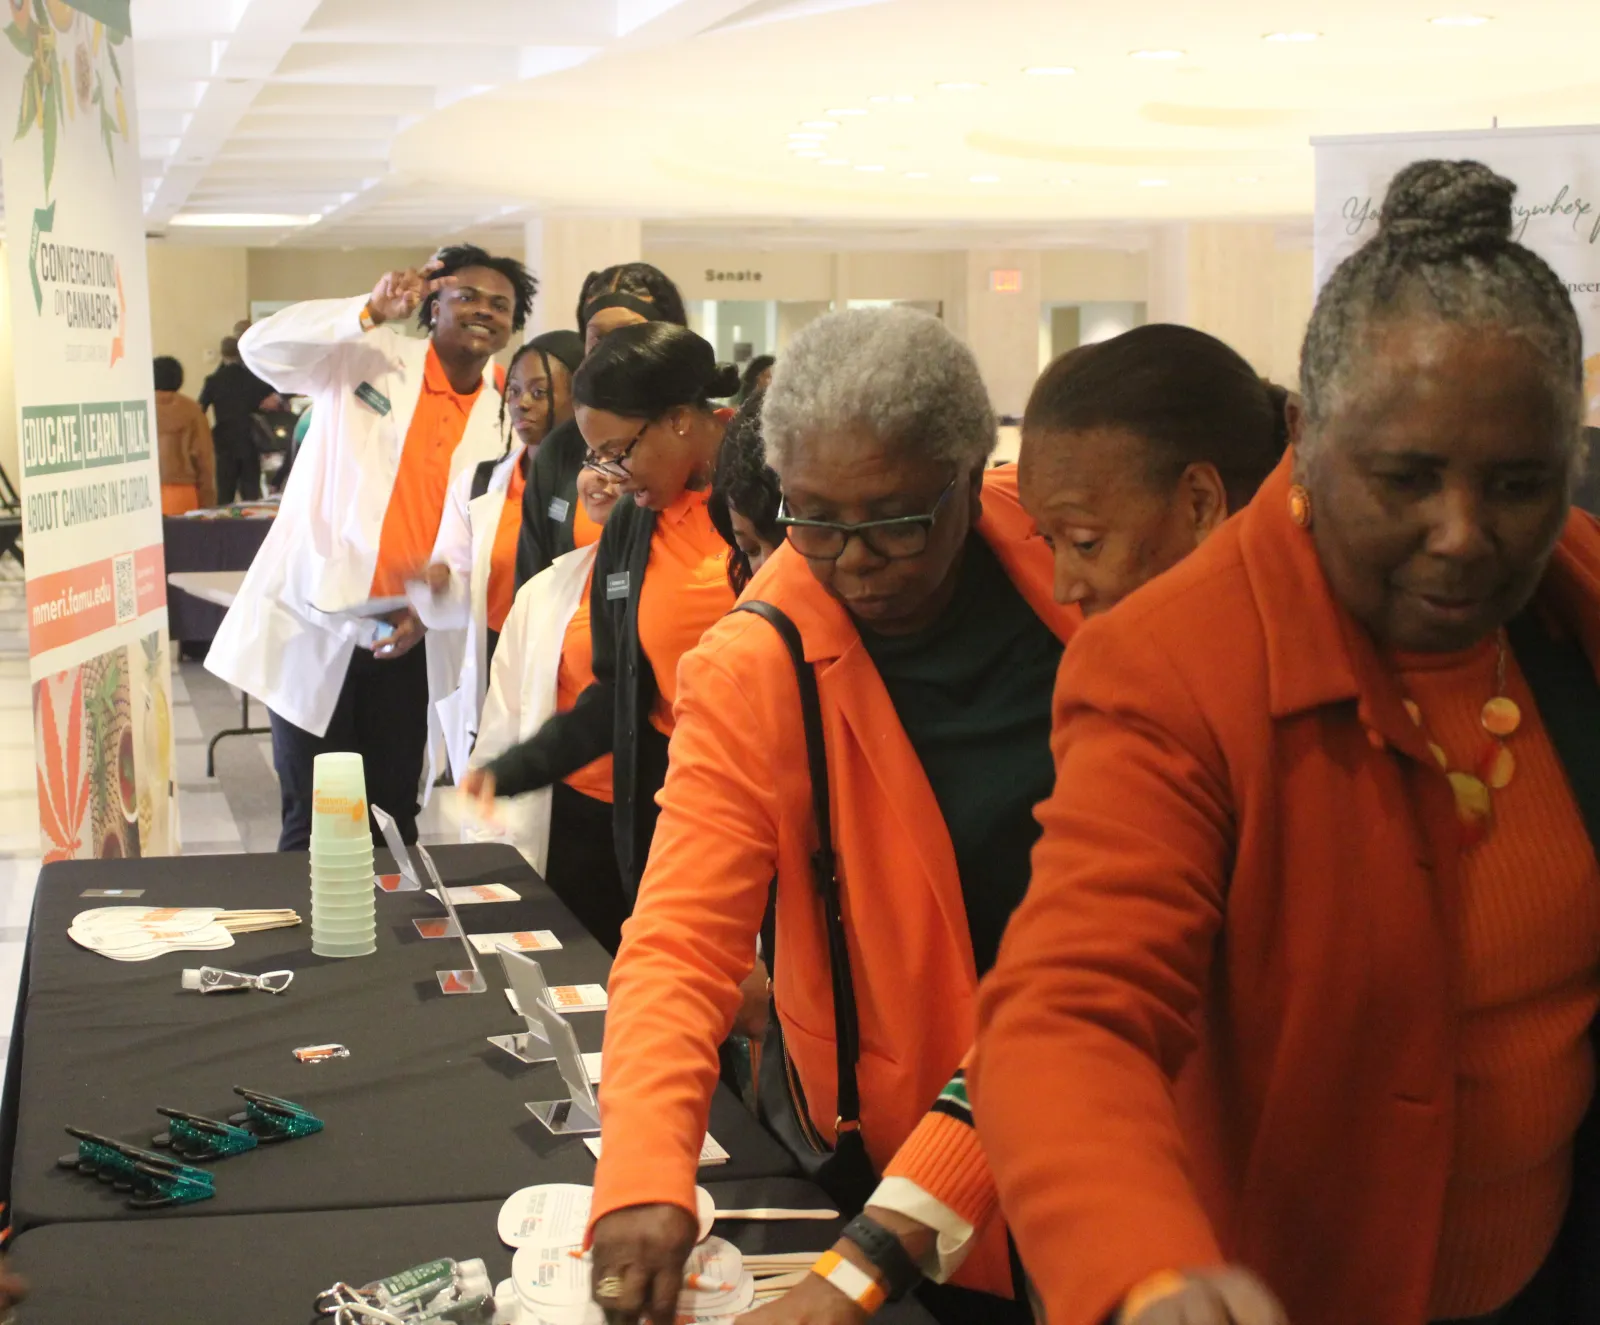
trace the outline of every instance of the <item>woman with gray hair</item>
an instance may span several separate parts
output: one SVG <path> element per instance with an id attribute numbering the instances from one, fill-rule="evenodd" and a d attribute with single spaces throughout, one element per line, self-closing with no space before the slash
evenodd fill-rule
<path id="1" fill-rule="evenodd" d="M 1338 268 L 1320 294 L 1303 344 L 1304 436 L 1250 505 L 1185 561 L 1078 634 L 1062 666 L 1055 716 L 1056 791 L 1042 806 L 1032 882 L 985 988 L 971 1090 L 977 1130 L 1050 1325 L 1425 1325 L 1562 1325 L 1600 1320 L 1600 1173 L 1592 1032 L 1600 999 L 1600 525 L 1568 507 L 1581 450 L 1581 333 L 1558 274 L 1513 238 L 1513 185 L 1477 162 L 1421 161 L 1395 175 L 1374 238 Z"/>
<path id="2" fill-rule="evenodd" d="M 935 318 L 905 309 L 836 313 L 808 326 L 779 361 L 763 410 L 768 459 L 783 481 L 786 542 L 752 581 L 742 601 L 782 615 L 736 611 L 711 630 L 681 662 L 670 764 L 648 864 L 611 978 L 605 1049 L 604 1140 L 592 1204 L 595 1296 L 611 1321 L 672 1322 L 685 1258 L 696 1236 L 694 1179 L 722 1042 L 733 1020 L 774 888 L 773 1003 L 782 1039 L 764 1054 L 762 1101 L 823 1164 L 819 1179 L 853 1215 L 971 1046 L 978 979 L 991 965 L 1005 924 L 1027 886 L 1034 806 L 1050 789 L 1049 708 L 1056 667 L 1079 613 L 1052 601 L 1052 555 L 1020 505 L 1012 469 L 984 469 L 995 440 L 995 423 L 973 355 Z M 896 1240 L 903 1206 L 938 1206 L 961 1224 L 966 1181 L 932 1171 L 889 1182 L 811 1279 L 850 1316 L 904 1290 L 939 1263 L 930 1227 L 922 1266 Z M 957 1275 L 966 1288 L 928 1284 L 918 1294 L 942 1322 L 1022 1320 L 1004 1229 L 994 1220 Z M 804 718 L 806 684 L 816 687 L 815 727 Z M 792 628 L 804 659 L 797 664 L 783 633 Z M 774 1066 L 788 1093 L 774 1100 Z"/>

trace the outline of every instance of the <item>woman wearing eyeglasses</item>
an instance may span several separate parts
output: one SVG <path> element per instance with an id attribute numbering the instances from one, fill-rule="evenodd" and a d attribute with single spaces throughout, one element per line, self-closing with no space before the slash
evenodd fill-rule
<path id="1" fill-rule="evenodd" d="M 781 477 L 786 500 L 778 521 L 787 538 L 742 595 L 777 607 L 796 626 L 817 681 L 859 1042 L 860 1135 L 879 1173 L 948 1081 L 975 1033 L 976 986 L 1027 883 L 1033 805 L 1050 791 L 1049 703 L 1058 662 L 1079 613 L 1052 601 L 1052 555 L 1019 503 L 1013 469 L 984 470 L 995 441 L 994 417 L 973 356 L 938 320 L 903 308 L 837 313 L 807 326 L 780 360 L 762 409 L 766 460 Z M 831 1147 L 838 1135 L 836 1027 L 829 949 L 810 858 L 818 843 L 796 670 L 774 625 L 739 611 L 717 624 L 679 666 L 672 755 L 648 867 L 610 982 L 603 1150 L 593 1203 L 595 1296 L 613 1321 L 670 1321 L 684 1256 L 694 1238 L 692 1186 L 722 1039 L 733 1022 L 775 876 L 774 1004 L 792 1077 L 793 1115 Z M 1005 1231 L 995 1223 L 961 1269 L 963 1289 L 931 1285 L 922 1298 L 944 1322 L 1026 1320 L 1014 1294 Z M 787 1106 L 763 1067 L 762 1108 Z"/>
<path id="2" fill-rule="evenodd" d="M 458 779 L 465 773 L 477 733 L 492 659 L 514 597 L 515 563 L 521 522 L 523 490 L 533 458 L 550 434 L 573 416 L 571 380 L 582 357 L 582 338 L 573 331 L 557 330 L 538 336 L 519 347 L 506 370 L 499 423 L 507 438 L 505 455 L 463 472 L 452 484 L 425 577 L 433 596 L 421 602 L 419 616 L 429 629 L 467 630 L 466 648 L 459 687 L 438 704 L 451 767 Z"/>
<path id="3" fill-rule="evenodd" d="M 711 345 L 684 327 L 656 321 L 623 327 L 600 341 L 576 373 L 573 386 L 577 423 L 590 450 L 584 465 L 616 480 L 622 493 L 600 541 L 591 587 L 592 665 L 595 679 L 569 710 L 552 717 L 536 735 L 464 778 L 463 789 L 484 801 L 541 790 L 613 752 L 613 828 L 619 871 L 630 900 L 636 891 L 658 814 L 655 797 L 665 777 L 679 660 L 734 603 L 727 576 L 728 550 L 707 513 L 711 479 L 725 424 L 711 402 L 737 390 L 737 370 L 717 364 Z"/>

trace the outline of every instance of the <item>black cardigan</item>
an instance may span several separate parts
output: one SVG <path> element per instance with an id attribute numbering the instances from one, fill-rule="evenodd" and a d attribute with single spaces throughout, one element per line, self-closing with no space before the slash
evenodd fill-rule
<path id="1" fill-rule="evenodd" d="M 1512 647 L 1558 757 L 1592 843 L 1600 853 L 1600 693 L 1593 664 L 1574 642 L 1553 640 L 1533 613 L 1526 613 L 1507 628 Z M 1566 1218 L 1546 1271 L 1547 1291 L 1554 1295 L 1552 1320 L 1600 1321 L 1600 1097 L 1597 1093 L 1577 1134 L 1573 1176 L 1573 1190 Z M 1591 1042 L 1600 1054 L 1600 1023 L 1591 1026 Z"/>
<path id="2" fill-rule="evenodd" d="M 552 716 L 533 737 L 509 750 L 488 765 L 499 794 L 510 796 L 541 789 L 579 770 L 603 755 L 614 754 L 613 830 L 620 873 L 630 900 L 636 893 L 653 833 L 657 809 L 655 798 L 665 779 L 668 740 L 648 720 L 658 693 L 655 675 L 638 642 L 638 603 L 656 522 L 656 515 L 623 496 L 612 509 L 599 544 L 591 584 L 592 667 L 595 679 L 568 711 Z"/>
<path id="3" fill-rule="evenodd" d="M 576 481 L 588 449 L 575 421 L 570 419 L 551 432 L 534 453 L 523 494 L 522 520 L 517 553 L 515 584 L 517 589 L 559 557 L 574 548 L 573 530 L 577 499 Z"/>

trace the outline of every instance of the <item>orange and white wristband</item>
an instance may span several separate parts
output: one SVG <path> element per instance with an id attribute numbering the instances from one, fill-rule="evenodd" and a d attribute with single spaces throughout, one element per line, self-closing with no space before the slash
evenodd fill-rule
<path id="1" fill-rule="evenodd" d="M 821 1255 L 811 1268 L 811 1272 L 822 1278 L 853 1301 L 870 1316 L 885 1304 L 886 1296 L 884 1289 L 867 1273 L 835 1251 L 830 1250 Z"/>
<path id="2" fill-rule="evenodd" d="M 371 310 L 370 303 L 363 305 L 359 315 L 360 324 L 363 332 L 370 332 L 376 327 L 377 323 Z"/>

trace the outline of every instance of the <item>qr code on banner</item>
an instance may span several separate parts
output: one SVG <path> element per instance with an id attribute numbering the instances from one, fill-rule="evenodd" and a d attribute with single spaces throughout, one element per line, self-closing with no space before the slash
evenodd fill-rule
<path id="1" fill-rule="evenodd" d="M 113 561 L 115 617 L 118 624 L 132 620 L 138 615 L 135 579 L 134 558 L 132 553 L 116 557 Z"/>

